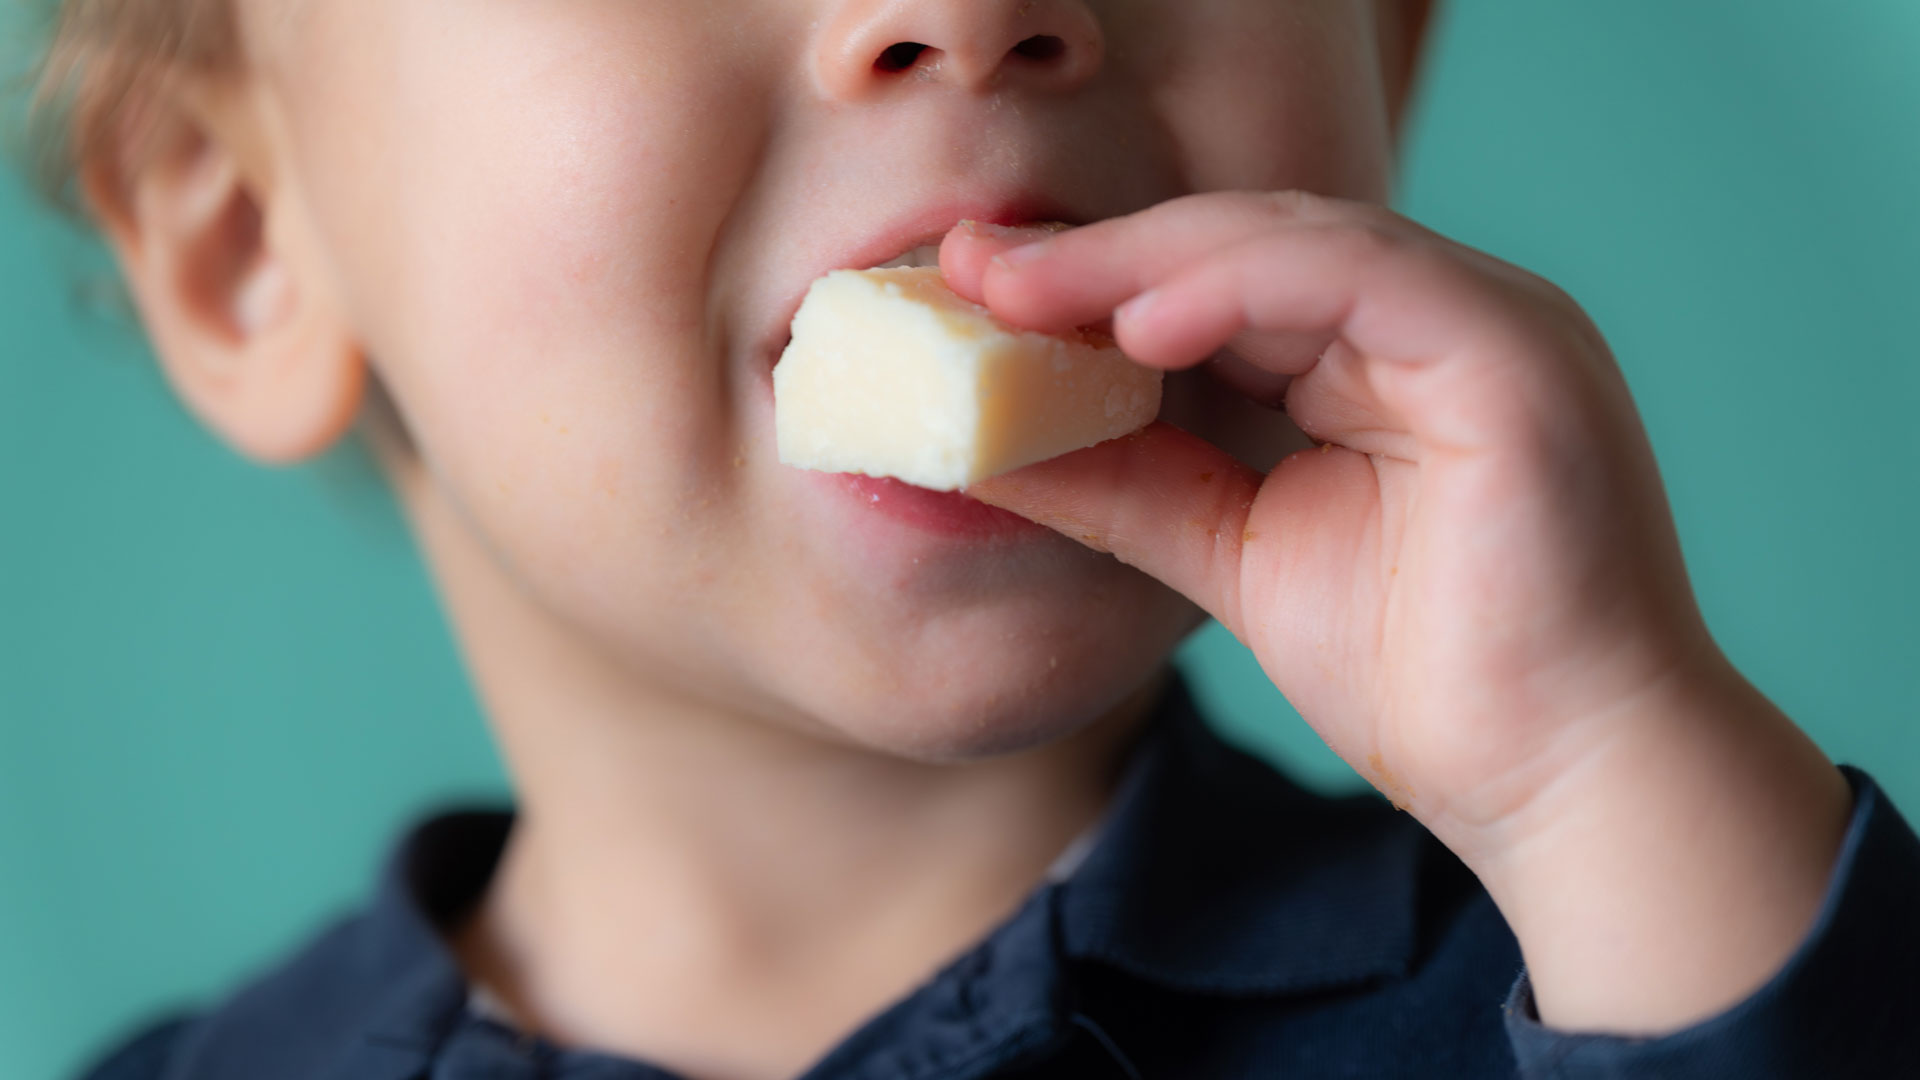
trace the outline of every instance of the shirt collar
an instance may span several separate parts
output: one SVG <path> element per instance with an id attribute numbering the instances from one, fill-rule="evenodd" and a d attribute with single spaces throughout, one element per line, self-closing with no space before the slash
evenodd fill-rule
<path id="1" fill-rule="evenodd" d="M 1175 679 L 1161 702 L 1142 766 L 1119 797 L 1099 843 L 1063 890 L 1062 943 L 1069 955 L 1100 962 L 1168 987 L 1193 992 L 1252 994 L 1307 991 L 1404 973 L 1415 949 L 1415 895 L 1421 862 L 1434 843 L 1424 830 L 1373 794 L 1331 800 L 1303 790 L 1267 765 L 1223 743 L 1201 717 L 1183 680 Z"/>
<path id="2" fill-rule="evenodd" d="M 512 826 L 513 814 L 503 810 L 461 810 L 440 813 L 414 827 L 390 856 L 373 901 L 359 921 L 360 947 L 383 970 L 381 979 L 367 982 L 366 1021 L 355 1037 L 344 1041 L 342 1055 L 317 1075 L 323 1080 L 382 1080 L 420 1075 L 460 1020 L 466 1002 L 467 981 L 440 929 L 455 924 L 479 900 L 492 876 Z"/>
<path id="3" fill-rule="evenodd" d="M 1181 992 L 1241 995 L 1292 993 L 1347 985 L 1407 971 L 1415 943 L 1415 888 L 1428 834 L 1373 796 L 1329 800 L 1298 788 L 1268 766 L 1222 743 L 1201 718 L 1183 681 L 1176 675 L 1160 700 L 1137 757 L 1091 847 L 1066 881 L 1046 883 L 1017 915 L 983 943 L 972 959 L 1003 957 L 990 976 L 1000 1011 L 1014 1010 L 1029 1033 L 1043 1027 L 1035 1017 L 1057 1006 L 1057 972 L 1025 967 L 1055 952 Z M 485 891 L 513 822 L 505 811 L 460 811 L 436 815 L 415 828 L 394 851 L 371 906 L 211 1018 L 199 1040 L 204 1062 L 249 1062 L 233 1075 L 259 1075 L 261 1048 L 303 1044 L 302 1064 L 274 1074 L 328 1080 L 381 1080 L 420 1075 L 464 1017 L 468 984 L 437 928 L 454 923 Z M 957 994 L 978 1004 L 988 989 L 961 961 Z M 938 995 L 901 1002 L 894 1013 L 946 1009 Z"/>

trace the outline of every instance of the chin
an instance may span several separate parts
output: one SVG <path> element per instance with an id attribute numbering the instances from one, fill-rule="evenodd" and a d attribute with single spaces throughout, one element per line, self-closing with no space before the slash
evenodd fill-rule
<path id="1" fill-rule="evenodd" d="M 1146 606 L 1128 620 L 1076 620 L 1077 626 L 1020 627 L 977 625 L 924 636 L 916 657 L 892 652 L 884 677 L 843 679 L 813 689 L 810 713 L 833 737 L 888 755 L 933 764 L 960 764 L 1030 750 L 1070 736 L 1112 714 L 1161 675 L 1178 643 L 1205 619 L 1191 603 L 1155 583 Z M 851 664 L 837 670 L 856 670 L 864 665 Z"/>

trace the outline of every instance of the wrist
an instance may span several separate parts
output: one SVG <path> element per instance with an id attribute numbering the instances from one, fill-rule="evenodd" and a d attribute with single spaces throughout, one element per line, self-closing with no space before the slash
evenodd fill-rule
<path id="1" fill-rule="evenodd" d="M 1559 1028 L 1649 1034 L 1677 1029 L 1723 1010 L 1761 986 L 1797 948 L 1817 912 L 1849 817 L 1851 798 L 1845 779 L 1804 734 L 1723 660 L 1676 676 L 1590 729 L 1589 743 L 1526 803 L 1471 845 L 1467 857 L 1512 926 L 1526 958 L 1543 1022 Z"/>

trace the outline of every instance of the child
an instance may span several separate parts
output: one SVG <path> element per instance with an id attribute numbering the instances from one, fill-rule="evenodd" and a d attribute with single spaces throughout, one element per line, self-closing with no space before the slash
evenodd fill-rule
<path id="1" fill-rule="evenodd" d="M 205 425 L 254 460 L 300 461 L 357 430 L 371 440 L 429 559 L 516 786 L 518 814 L 444 814 L 410 833 L 371 905 L 232 998 L 140 1034 L 99 1066 L 98 1078 L 633 1078 L 1891 1076 L 1912 1059 L 1920 843 L 1864 774 L 1837 769 L 1717 651 L 1692 599 L 1651 453 L 1607 347 L 1572 301 L 1537 278 L 1427 232 L 1380 207 L 1429 11 L 1424 0 L 716 0 L 708 1 L 68 0 L 48 70 L 80 193 L 115 251 L 170 383 Z M 777 464 L 770 374 L 805 286 L 827 269 L 876 265 L 935 242 L 950 283 L 1012 322 L 1050 330 L 1108 321 L 1131 357 L 1170 372 L 1162 423 L 949 496 Z M 1213 739 L 1168 667 L 1168 651 L 1209 614 L 1235 632 L 1312 725 L 1388 799 L 1316 799 Z"/>

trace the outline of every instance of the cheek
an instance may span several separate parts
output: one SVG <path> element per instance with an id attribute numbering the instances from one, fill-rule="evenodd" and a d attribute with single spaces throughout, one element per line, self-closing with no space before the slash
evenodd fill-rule
<path id="1" fill-rule="evenodd" d="M 705 40 L 704 5 L 560 2 L 420 4 L 345 0 L 316 6 L 312 68 L 295 68 L 286 98 L 300 177 L 348 317 L 400 409 L 437 489 L 466 531 L 521 595 L 612 649 L 670 670 L 698 670 L 719 655 L 743 534 L 735 445 L 739 411 L 724 363 L 724 331 L 708 322 L 708 259 L 764 133 L 755 129 L 745 80 L 712 78 L 711 63 L 727 64 L 726 43 Z"/>
<path id="2" fill-rule="evenodd" d="M 1379 57 L 1367 5 L 1349 0 L 1192 0 L 1181 5 L 1182 20 L 1160 33 L 1161 44 L 1141 57 L 1157 67 L 1155 107 L 1180 148 L 1194 190 L 1298 189 L 1381 202 L 1388 196 L 1392 149 L 1387 112 L 1380 85 Z"/>
<path id="3" fill-rule="evenodd" d="M 761 139 L 739 99 L 751 86 L 711 76 L 727 55 L 701 15 L 676 5 L 472 4 L 457 17 L 427 3 L 386 6 L 353 33 L 384 53 L 307 75 L 300 135 L 316 215 L 331 238 L 347 309 L 436 474 L 500 545 L 553 566 L 582 566 L 585 553 L 660 532 L 644 514 L 674 515 L 708 483 L 729 423 L 728 388 L 706 316 L 706 258 Z"/>
<path id="4" fill-rule="evenodd" d="M 577 40 L 588 30 L 578 16 L 521 26 L 512 35 L 480 32 L 462 54 L 462 66 L 487 73 L 474 79 L 421 71 L 403 88 L 401 107 L 416 114 L 414 142 L 398 152 L 407 160 L 395 206 L 407 279 L 392 296 L 411 332 L 398 358 L 430 368 L 431 375 L 518 398 L 520 406 L 548 399 L 577 425 L 593 425 L 596 413 L 618 413 L 626 430 L 683 440 L 715 411 L 713 372 L 701 370 L 707 344 L 705 263 L 722 218 L 748 175 L 757 136 L 722 81 L 705 69 L 661 64 L 636 77 L 630 58 L 647 55 L 648 44 Z M 665 55 L 712 56 L 691 24 L 679 27 L 688 40 L 669 44 L 676 26 L 669 21 L 650 42 Z M 710 122 L 722 114 L 736 119 L 732 126 Z"/>

